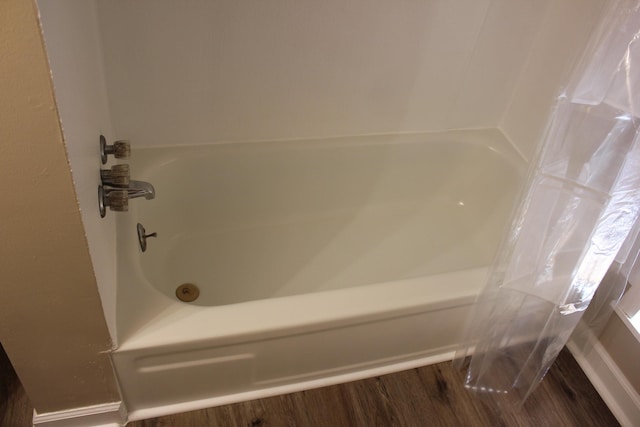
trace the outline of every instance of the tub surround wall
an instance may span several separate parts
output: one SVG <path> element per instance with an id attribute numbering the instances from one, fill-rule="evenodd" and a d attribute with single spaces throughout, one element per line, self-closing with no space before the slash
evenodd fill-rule
<path id="1" fill-rule="evenodd" d="M 551 2 L 530 49 L 529 54 L 516 86 L 512 92 L 510 102 L 504 113 L 499 126 L 516 145 L 524 156 L 529 159 L 534 155 L 554 103 L 554 99 L 562 89 L 563 82 L 567 81 L 570 72 L 579 59 L 606 1 L 602 0 L 564 0 Z"/>
<path id="2" fill-rule="evenodd" d="M 520 75 L 523 71 L 533 43 L 552 1 L 545 0 L 534 2 L 518 0 L 491 0 L 484 16 L 481 30 L 476 39 L 472 41 L 474 48 L 466 62 L 464 78 L 458 81 L 452 80 L 450 84 L 453 97 L 453 107 L 446 125 L 450 128 L 476 128 L 497 127 L 508 104 Z M 554 79 L 556 75 L 547 75 L 545 79 Z"/>
<path id="3" fill-rule="evenodd" d="M 529 153 L 567 67 L 565 59 L 581 49 L 588 29 L 603 0 L 528 1 L 508 0 L 396 2 L 374 1 L 303 3 L 287 0 L 264 3 L 195 1 L 176 9 L 174 2 L 145 0 L 134 2 L 99 2 L 99 15 L 114 128 L 118 137 L 130 137 L 138 147 L 230 141 L 312 138 L 366 134 L 439 131 L 454 129 L 506 127 L 516 137 L 513 141 L 523 153 Z M 518 127 L 530 115 L 537 119 L 520 133 Z M 535 102 L 518 98 L 535 95 Z"/>
<path id="4" fill-rule="evenodd" d="M 107 83 L 109 88 L 114 127 L 118 135 L 128 135 L 140 146 L 205 143 L 218 141 L 286 139 L 410 131 L 443 130 L 452 114 L 452 105 L 474 49 L 490 0 L 454 2 L 442 1 L 411 1 L 389 2 L 382 0 L 345 2 L 334 0 L 319 2 L 301 2 L 293 0 L 220 2 L 193 1 L 186 7 L 176 7 L 174 1 L 142 1 L 133 2 L 99 2 L 100 22 L 103 35 Z"/>
<path id="5" fill-rule="evenodd" d="M 3 224 L 0 230 L 0 340 L 38 413 L 48 413 L 121 400 L 108 354 L 111 342 L 103 315 L 63 142 L 58 115 L 52 91 L 49 68 L 42 42 L 35 3 L 21 0 L 0 1 L 0 92 L 3 98 L 0 105 L 0 214 Z"/>
<path id="6" fill-rule="evenodd" d="M 98 213 L 96 190 L 100 182 L 98 170 L 101 166 L 98 145 L 99 135 L 104 134 L 110 143 L 113 135 L 104 79 L 100 35 L 98 29 L 96 1 L 92 0 L 74 0 L 52 1 L 43 0 L 38 2 L 46 47 L 52 74 L 56 99 L 62 125 L 63 136 L 66 147 L 82 218 L 104 311 L 111 336 L 117 341 L 115 323 L 115 284 L 116 276 L 115 249 L 115 215 L 108 215 L 102 220 Z"/>

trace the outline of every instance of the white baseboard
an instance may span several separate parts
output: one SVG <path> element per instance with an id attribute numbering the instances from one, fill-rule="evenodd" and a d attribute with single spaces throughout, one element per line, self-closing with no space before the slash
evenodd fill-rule
<path id="1" fill-rule="evenodd" d="M 586 333 L 582 342 L 576 342 L 573 338 L 567 345 L 576 360 L 589 379 L 620 424 L 624 427 L 640 426 L 640 396 L 596 337 L 592 334 Z"/>
<path id="2" fill-rule="evenodd" d="M 123 402 L 109 403 L 61 411 L 38 414 L 34 410 L 33 425 L 37 427 L 117 427 L 124 426 L 127 420 L 127 411 Z"/>

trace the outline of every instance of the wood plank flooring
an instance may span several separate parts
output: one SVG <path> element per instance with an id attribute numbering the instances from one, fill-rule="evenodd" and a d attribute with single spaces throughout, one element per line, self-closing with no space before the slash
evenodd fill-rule
<path id="1" fill-rule="evenodd" d="M 2 346 L 0 344 L 0 427 L 16 427 L 31 426 L 33 413 L 33 409 L 25 392 L 20 383 Z"/>
<path id="2" fill-rule="evenodd" d="M 451 363 L 444 363 L 364 380 L 297 393 L 129 423 L 128 427 L 210 427 L 323 426 L 339 427 L 344 426 L 517 426 L 618 426 L 617 422 L 568 351 L 564 350 L 541 385 L 527 402 L 522 410 L 517 412 L 500 411 L 470 395 L 462 386 L 463 374 L 452 368 Z M 31 408 L 27 398 L 5 357 L 0 353 L 0 426 L 21 427 L 31 425 Z"/>

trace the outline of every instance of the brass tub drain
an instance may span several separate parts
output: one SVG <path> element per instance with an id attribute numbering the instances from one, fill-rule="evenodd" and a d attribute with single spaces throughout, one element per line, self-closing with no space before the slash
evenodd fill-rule
<path id="1" fill-rule="evenodd" d="M 198 298 L 200 293 L 199 288 L 195 285 L 190 283 L 186 283 L 177 287 L 175 294 L 178 299 L 185 302 L 193 302 Z"/>

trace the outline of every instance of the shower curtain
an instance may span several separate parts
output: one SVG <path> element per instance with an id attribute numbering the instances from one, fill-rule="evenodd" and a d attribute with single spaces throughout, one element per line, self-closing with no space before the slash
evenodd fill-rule
<path id="1" fill-rule="evenodd" d="M 511 225 L 492 267 L 487 285 L 479 297 L 468 324 L 466 339 L 456 358 L 458 364 L 468 363 L 465 387 L 499 402 L 520 406 L 539 383 L 578 324 L 609 268 L 635 260 L 638 251 L 635 241 L 640 203 L 640 1 L 616 0 L 609 3 L 582 59 L 575 69 L 566 88 L 558 98 L 546 131 L 530 170 L 529 178 Z M 621 291 L 619 279 L 607 292 L 613 300 Z"/>

